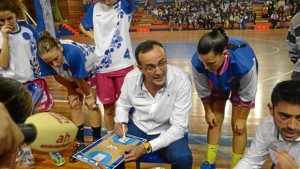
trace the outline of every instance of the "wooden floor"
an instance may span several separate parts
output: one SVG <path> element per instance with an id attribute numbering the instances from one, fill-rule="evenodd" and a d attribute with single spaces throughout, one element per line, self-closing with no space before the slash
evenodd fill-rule
<path id="1" fill-rule="evenodd" d="M 285 41 L 287 33 L 287 29 L 277 29 L 266 31 L 242 30 L 237 30 L 227 31 L 228 36 L 232 36 L 242 38 L 248 41 L 253 48 L 257 56 L 259 63 L 259 73 L 258 88 L 256 100 L 256 107 L 250 113 L 247 124 L 249 136 L 249 141 L 254 136 L 256 128 L 260 121 L 268 114 L 267 105 L 270 101 L 270 93 L 274 85 L 280 81 L 289 79 L 294 66 L 289 60 Z M 165 31 L 163 32 L 154 32 L 140 33 L 132 32 L 131 35 L 132 42 L 134 47 L 142 41 L 149 39 L 155 39 L 160 41 L 167 46 L 168 63 L 177 65 L 185 69 L 186 71 L 191 72 L 190 59 L 192 55 L 196 50 L 195 47 L 200 37 L 205 31 Z M 203 108 L 202 104 L 194 88 L 193 95 L 193 104 L 192 111 L 190 115 L 189 136 L 195 138 L 200 137 L 205 138 L 207 127 L 205 120 Z M 60 113 L 70 118 L 69 109 L 66 100 L 66 91 L 62 86 L 57 84 L 52 78 L 47 78 L 52 93 L 55 100 L 55 106 L 51 111 Z M 205 160 L 206 148 L 205 141 L 197 141 L 190 144 L 194 156 L 193 168 L 197 169 L 201 163 Z M 220 147 L 217 157 L 217 168 L 230 168 L 230 162 L 231 148 L 230 143 Z M 44 169 L 57 168 L 47 154 L 34 151 L 34 155 L 36 159 L 36 169 Z M 222 140 L 230 140 L 232 135 L 230 123 L 231 113 L 231 106 L 227 105 L 225 119 L 222 130 Z M 81 162 L 73 164 L 66 162 L 66 164 L 58 168 L 75 169 L 88 169 L 91 167 Z M 83 36 L 68 36 L 63 38 L 72 39 L 82 43 L 93 44 L 93 41 Z M 148 168 L 160 166 L 170 169 L 169 165 L 146 164 L 142 164 L 142 168 Z M 61 153 L 67 160 L 71 153 L 71 147 Z M 126 165 L 129 168 L 135 168 L 134 162 Z M 270 163 L 269 159 L 263 168 L 270 168 Z M 87 121 L 88 116 L 85 108 L 84 112 Z M 88 144 L 91 138 L 86 138 Z M 86 121 L 86 126 L 90 125 Z"/>

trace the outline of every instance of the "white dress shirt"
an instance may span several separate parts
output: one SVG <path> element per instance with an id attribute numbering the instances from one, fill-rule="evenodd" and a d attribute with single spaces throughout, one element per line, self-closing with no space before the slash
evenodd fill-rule
<path id="1" fill-rule="evenodd" d="M 143 83 L 143 75 L 137 67 L 126 75 L 122 88 L 120 97 L 117 102 L 115 122 L 128 122 L 128 113 L 130 108 L 134 106 L 135 110 L 132 118 L 135 125 L 141 130 L 150 135 L 160 134 L 160 136 L 150 141 L 151 146 L 153 151 L 166 147 L 173 142 L 178 140 L 184 137 L 184 133 L 187 131 L 192 102 L 192 83 L 189 74 L 181 69 L 167 64 L 167 78 L 165 86 L 156 93 L 155 97 L 152 96 Z"/>
<path id="2" fill-rule="evenodd" d="M 297 141 L 292 142 L 288 142 L 284 141 L 279 132 L 274 124 L 273 116 L 269 115 L 262 122 L 259 126 L 256 132 L 256 136 L 252 142 L 247 154 L 244 156 L 234 168 L 235 169 L 260 169 L 263 165 L 269 156 L 270 156 L 274 164 L 278 164 L 275 156 L 275 151 L 283 150 L 287 151 L 289 155 L 297 161 L 298 165 L 300 165 L 300 137 L 295 140 Z"/>

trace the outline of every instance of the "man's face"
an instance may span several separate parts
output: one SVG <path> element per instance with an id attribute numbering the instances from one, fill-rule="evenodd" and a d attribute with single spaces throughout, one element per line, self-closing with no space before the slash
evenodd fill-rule
<path id="1" fill-rule="evenodd" d="M 285 141 L 290 142 L 295 141 L 299 136 L 300 138 L 300 105 L 291 104 L 286 102 L 280 102 L 276 105 L 271 108 L 270 107 L 270 112 L 273 116 L 274 118 L 274 122 L 276 127 Z"/>
<path id="2" fill-rule="evenodd" d="M 143 74 L 144 74 L 145 80 L 144 82 L 148 84 L 155 88 L 161 88 L 165 85 L 166 81 L 167 67 L 167 63 L 164 49 L 159 46 L 155 45 L 154 48 L 146 53 L 140 53 L 139 56 L 140 63 L 141 63 L 138 67 Z"/>

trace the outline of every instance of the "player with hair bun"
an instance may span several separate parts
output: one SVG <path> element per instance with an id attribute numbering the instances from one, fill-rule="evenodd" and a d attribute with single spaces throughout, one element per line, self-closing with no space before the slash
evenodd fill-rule
<path id="1" fill-rule="evenodd" d="M 233 152 L 231 166 L 232 169 L 242 157 L 247 143 L 247 133 L 246 124 L 250 109 L 254 107 L 255 96 L 257 89 L 258 63 L 254 51 L 246 41 L 236 38 L 228 38 L 223 27 L 214 27 L 211 32 L 204 34 L 200 39 L 198 43 L 197 51 L 194 55 L 191 61 L 196 90 L 204 105 L 206 122 L 208 123 L 207 150 L 207 161 L 201 165 L 201 169 L 212 169 L 216 168 L 215 160 L 221 133 L 221 129 L 224 118 L 226 101 L 230 99 L 232 106 L 232 115 L 231 120 L 233 136 Z"/>

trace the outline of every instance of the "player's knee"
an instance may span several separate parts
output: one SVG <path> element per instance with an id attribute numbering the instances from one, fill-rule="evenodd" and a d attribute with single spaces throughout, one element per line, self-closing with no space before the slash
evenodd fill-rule
<path id="1" fill-rule="evenodd" d="M 79 100 L 72 100 L 74 101 L 70 102 L 70 108 L 73 109 L 81 108 L 82 106 L 82 102 Z"/>

